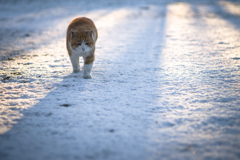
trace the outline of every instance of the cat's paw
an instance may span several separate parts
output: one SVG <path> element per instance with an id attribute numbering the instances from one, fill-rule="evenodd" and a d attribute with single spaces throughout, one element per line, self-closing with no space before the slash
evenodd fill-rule
<path id="1" fill-rule="evenodd" d="M 89 75 L 83 75 L 83 78 L 86 79 L 90 79 L 93 78 Z"/>
<path id="2" fill-rule="evenodd" d="M 76 73 L 80 72 L 80 69 L 74 69 L 73 72 Z"/>

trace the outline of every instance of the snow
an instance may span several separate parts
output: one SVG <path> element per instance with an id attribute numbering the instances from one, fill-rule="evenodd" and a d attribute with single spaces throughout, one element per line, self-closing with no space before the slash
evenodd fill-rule
<path id="1" fill-rule="evenodd" d="M 239 2 L 211 1 L 186 1 L 182 2 L 168 1 L 87 1 L 56 1 L 52 0 L 47 3 L 40 1 L 16 1 L 10 1 L 1 5 L 0 33 L 7 38 L 0 38 L 0 44 L 2 59 L 9 59 L 0 61 L 1 72 L 0 77 L 0 160 L 25 159 L 41 160 L 46 159 L 70 159 L 129 160 L 186 159 L 240 159 L 240 88 L 239 83 L 240 75 L 239 26 Z M 93 66 L 92 79 L 88 80 L 82 78 L 84 72 L 72 73 L 72 66 L 65 45 L 65 33 L 69 22 L 74 18 L 81 15 L 86 16 L 94 20 L 99 32 L 99 37 L 96 48 L 96 60 Z M 81 58 L 81 71 L 84 64 Z"/>

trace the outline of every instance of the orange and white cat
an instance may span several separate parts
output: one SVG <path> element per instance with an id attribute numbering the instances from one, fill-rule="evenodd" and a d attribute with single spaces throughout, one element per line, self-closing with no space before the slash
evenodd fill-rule
<path id="1" fill-rule="evenodd" d="M 83 57 L 84 61 L 84 69 L 83 78 L 87 79 L 91 79 L 91 75 L 90 75 L 95 57 L 95 44 L 97 40 L 98 36 L 97 28 L 91 19 L 84 17 L 78 17 L 71 21 L 71 22 L 68 27 L 67 31 L 66 42 L 68 53 L 72 64 L 73 70 L 76 73 L 80 71 L 79 58 L 79 57 Z"/>

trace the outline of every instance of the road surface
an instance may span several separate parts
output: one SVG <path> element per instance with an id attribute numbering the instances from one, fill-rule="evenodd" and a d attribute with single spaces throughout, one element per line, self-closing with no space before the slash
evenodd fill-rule
<path id="1" fill-rule="evenodd" d="M 47 3 L 31 1 L 1 3 L 1 36 L 0 43 L 2 60 L 0 64 L 0 160 L 7 160 L 86 160 L 90 159 L 99 160 L 185 160 L 240 159 L 240 38 L 240 1 L 153 1 L 93 1 L 86 2 L 71 1 L 65 2 L 52 0 Z M 85 16 L 94 20 L 99 32 L 96 50 L 96 60 L 93 67 L 92 79 L 88 80 L 82 78 L 83 72 L 77 73 L 72 73 L 72 68 L 65 45 L 65 34 L 69 21 L 78 16 Z M 81 69 L 84 62 L 81 58 Z"/>

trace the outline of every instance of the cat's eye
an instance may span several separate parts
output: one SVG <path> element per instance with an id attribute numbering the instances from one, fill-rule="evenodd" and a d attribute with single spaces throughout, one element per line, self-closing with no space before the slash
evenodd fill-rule
<path id="1" fill-rule="evenodd" d="M 89 45 L 89 43 L 86 43 L 86 45 Z"/>
<path id="2" fill-rule="evenodd" d="M 77 45 L 81 45 L 81 43 L 77 43 Z"/>

